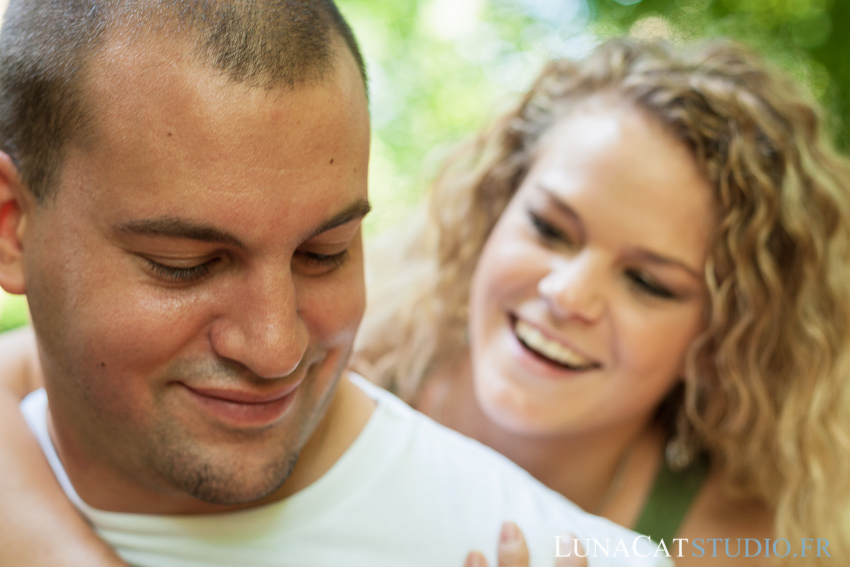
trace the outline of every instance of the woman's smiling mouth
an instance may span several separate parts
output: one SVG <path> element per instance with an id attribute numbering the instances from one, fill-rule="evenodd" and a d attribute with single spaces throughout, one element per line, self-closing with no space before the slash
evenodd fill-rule
<path id="1" fill-rule="evenodd" d="M 601 366 L 596 362 L 589 359 L 561 343 L 545 336 L 541 331 L 529 324 L 519 319 L 514 319 L 514 331 L 521 344 L 538 356 L 558 365 L 573 371 L 579 371 L 595 369 Z"/>

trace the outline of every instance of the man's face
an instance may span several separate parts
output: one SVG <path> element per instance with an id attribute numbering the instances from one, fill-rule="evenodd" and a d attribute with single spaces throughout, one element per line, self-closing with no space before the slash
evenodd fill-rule
<path id="1" fill-rule="evenodd" d="M 44 365 L 54 436 L 69 471 L 86 469 L 86 479 L 97 479 L 100 493 L 114 492 L 120 500 L 160 499 L 164 510 L 193 511 L 190 495 L 213 504 L 253 502 L 274 492 L 286 479 L 300 451 L 321 420 L 346 361 L 364 306 L 360 222 L 367 209 L 368 116 L 362 80 L 350 54 L 340 55 L 324 83 L 270 91 L 233 83 L 194 62 L 181 42 L 114 45 L 94 60 L 86 92 L 97 111 L 92 143 L 70 147 L 55 201 L 27 212 L 23 241 L 27 293 Z"/>

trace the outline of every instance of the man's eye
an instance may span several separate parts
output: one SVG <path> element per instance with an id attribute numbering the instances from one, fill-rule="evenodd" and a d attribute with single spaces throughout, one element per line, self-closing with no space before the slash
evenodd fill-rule
<path id="1" fill-rule="evenodd" d="M 174 267 L 164 265 L 149 259 L 145 259 L 151 271 L 159 278 L 169 283 L 192 283 L 207 277 L 210 273 L 210 268 L 214 260 L 190 267 Z"/>
<path id="2" fill-rule="evenodd" d="M 628 279 L 632 282 L 639 292 L 663 299 L 675 299 L 676 295 L 671 291 L 665 287 L 655 282 L 645 274 L 636 270 L 628 270 L 627 275 Z"/>
<path id="3" fill-rule="evenodd" d="M 349 251 L 346 249 L 340 252 L 332 254 L 323 254 L 303 251 L 296 253 L 303 264 L 312 269 L 329 271 L 337 268 L 343 265 L 349 257 Z"/>

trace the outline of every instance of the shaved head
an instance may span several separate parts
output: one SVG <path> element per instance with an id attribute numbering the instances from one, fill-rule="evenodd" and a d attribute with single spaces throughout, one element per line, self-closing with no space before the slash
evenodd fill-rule
<path id="1" fill-rule="evenodd" d="M 0 149 L 12 157 L 27 188 L 40 202 L 52 194 L 69 143 L 85 143 L 97 112 L 86 96 L 86 81 L 90 60 L 98 55 L 105 44 L 117 39 L 128 41 L 174 35 L 191 43 L 190 56 L 234 82 L 267 89 L 288 88 L 321 81 L 333 70 L 335 45 L 342 43 L 352 52 L 365 82 L 363 61 L 351 30 L 331 0 L 11 0 L 0 36 Z"/>

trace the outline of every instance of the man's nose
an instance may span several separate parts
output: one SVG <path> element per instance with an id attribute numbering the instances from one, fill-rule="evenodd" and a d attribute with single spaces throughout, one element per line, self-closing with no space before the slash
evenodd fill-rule
<path id="1" fill-rule="evenodd" d="M 309 330 L 299 313 L 296 290 L 291 273 L 287 269 L 282 273 L 258 275 L 246 280 L 230 297 L 231 304 L 225 308 L 226 315 L 216 321 L 211 332 L 212 347 L 218 355 L 241 364 L 258 376 L 272 379 L 286 376 L 296 370 L 304 355 L 309 342 Z"/>
<path id="2" fill-rule="evenodd" d="M 602 262 L 591 253 L 585 252 L 553 264 L 538 284 L 538 291 L 545 301 L 554 317 L 561 320 L 576 319 L 589 323 L 594 323 L 602 317 L 605 309 L 605 303 L 603 289 Z"/>

